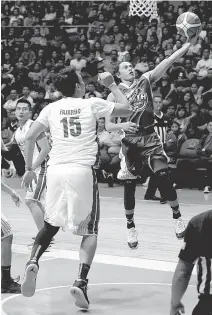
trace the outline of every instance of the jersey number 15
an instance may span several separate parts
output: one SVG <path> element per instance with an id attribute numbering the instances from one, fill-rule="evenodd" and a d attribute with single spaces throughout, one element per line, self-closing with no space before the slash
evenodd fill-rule
<path id="1" fill-rule="evenodd" d="M 71 136 L 77 137 L 78 136 L 81 134 L 81 125 L 79 121 L 79 116 L 75 116 L 71 117 L 65 117 L 59 122 L 63 124 L 63 129 L 64 137 L 67 138 Z"/>

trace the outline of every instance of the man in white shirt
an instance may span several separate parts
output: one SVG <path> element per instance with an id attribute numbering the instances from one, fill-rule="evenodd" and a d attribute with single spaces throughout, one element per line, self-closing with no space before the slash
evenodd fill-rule
<path id="1" fill-rule="evenodd" d="M 85 67 L 86 67 L 86 60 L 84 59 L 82 59 L 82 52 L 81 50 L 77 50 L 76 53 L 76 58 L 72 60 L 71 59 L 70 66 L 71 66 L 73 70 L 77 70 L 75 71 L 80 74 L 81 73 L 81 69 Z"/>
<path id="2" fill-rule="evenodd" d="M 3 107 L 8 111 L 12 111 L 15 110 L 18 99 L 17 95 L 17 91 L 13 89 L 12 91 L 11 89 L 10 95 L 10 99 L 5 103 Z"/>
<path id="3" fill-rule="evenodd" d="M 45 223 L 44 227 L 38 234 L 35 240 L 30 259 L 26 266 L 25 274 L 22 284 L 22 294 L 29 297 L 34 295 L 36 286 L 36 279 L 39 267 L 38 262 L 41 256 L 48 247 L 51 240 L 56 234 L 60 228 L 65 229 L 67 226 L 75 234 L 83 236 L 80 251 L 80 265 L 78 277 L 71 289 L 71 293 L 76 299 L 75 305 L 84 309 L 88 309 L 89 305 L 89 301 L 87 295 L 87 276 L 96 250 L 99 218 L 99 196 L 96 177 L 93 169 L 98 151 L 98 146 L 96 134 L 96 128 L 97 122 L 100 117 L 111 116 L 129 116 L 131 112 L 128 102 L 115 83 L 111 74 L 107 73 L 103 73 L 99 75 L 100 81 L 103 85 L 110 89 L 116 99 L 117 103 L 107 101 L 97 98 L 82 99 L 85 93 L 85 86 L 81 76 L 69 68 L 58 75 L 55 84 L 57 89 L 63 94 L 63 98 L 45 107 L 33 125 L 27 136 L 26 143 L 26 171 L 23 180 L 27 189 L 36 176 L 32 169 L 32 157 L 36 139 L 49 127 L 52 139 L 52 149 L 50 153 L 50 158 L 48 162 L 47 179 L 47 189 L 45 215 Z"/>
<path id="4" fill-rule="evenodd" d="M 203 51 L 203 55 L 201 60 L 199 60 L 197 64 L 196 69 L 198 72 L 198 76 L 201 77 L 206 77 L 207 75 L 207 73 L 208 69 L 212 68 L 212 59 L 209 59 L 209 54 L 210 52 L 208 48 L 205 48 Z"/>

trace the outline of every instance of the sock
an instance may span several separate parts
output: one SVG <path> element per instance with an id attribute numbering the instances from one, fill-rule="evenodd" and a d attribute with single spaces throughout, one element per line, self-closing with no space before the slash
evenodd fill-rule
<path id="1" fill-rule="evenodd" d="M 85 280 L 87 279 L 87 276 L 90 269 L 90 266 L 87 264 L 81 263 L 79 267 L 78 279 Z"/>
<path id="2" fill-rule="evenodd" d="M 10 274 L 11 269 L 11 265 L 7 266 L 1 266 L 1 273 L 2 277 L 1 275 L 1 280 L 6 281 L 11 279 L 11 272 Z"/>
<path id="3" fill-rule="evenodd" d="M 129 229 L 135 227 L 134 220 L 134 209 L 130 210 L 126 210 L 125 208 L 125 213 L 127 221 L 127 228 Z"/>
<path id="4" fill-rule="evenodd" d="M 32 250 L 30 260 L 33 260 L 37 262 L 38 264 L 38 261 L 42 255 L 46 250 L 49 246 L 52 239 L 56 234 L 59 230 L 59 227 L 57 227 L 53 226 L 46 222 L 45 221 L 44 227 L 40 230 L 35 239 L 35 241 Z"/>
<path id="5" fill-rule="evenodd" d="M 177 219 L 182 216 L 181 215 L 179 208 L 179 205 L 175 206 L 171 206 L 173 213 L 173 219 Z"/>

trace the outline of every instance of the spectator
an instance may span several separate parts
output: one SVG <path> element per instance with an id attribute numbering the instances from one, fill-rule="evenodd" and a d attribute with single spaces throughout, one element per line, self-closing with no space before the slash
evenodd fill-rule
<path id="1" fill-rule="evenodd" d="M 31 11 L 30 9 L 27 13 L 27 17 L 24 18 L 24 26 L 27 27 L 32 27 L 34 25 L 35 21 L 35 17 Z"/>
<path id="2" fill-rule="evenodd" d="M 97 97 L 102 98 L 101 94 L 97 91 L 96 92 L 96 87 L 94 81 L 93 83 L 92 81 L 88 83 L 87 87 L 87 91 L 88 91 L 85 95 L 85 99 L 87 99 L 94 96 L 95 97 Z"/>
<path id="3" fill-rule="evenodd" d="M 19 99 L 23 99 L 29 101 L 27 102 L 31 102 L 30 103 L 33 108 L 34 103 L 32 97 L 30 95 L 30 91 L 29 86 L 25 85 L 26 86 L 23 86 L 22 90 L 22 94 L 23 96 Z"/>
<path id="4" fill-rule="evenodd" d="M 13 26 L 14 22 L 18 21 L 18 19 L 23 19 L 23 16 L 19 14 L 19 10 L 18 8 L 14 8 L 13 13 L 13 15 L 11 15 L 9 23 L 10 26 Z"/>
<path id="5" fill-rule="evenodd" d="M 118 61 L 120 62 L 124 61 L 124 58 L 127 53 L 128 53 L 125 49 L 125 42 L 122 40 L 120 40 L 119 45 L 118 57 Z"/>
<path id="6" fill-rule="evenodd" d="M 19 61 L 22 61 L 25 67 L 29 69 L 29 68 L 33 66 L 36 60 L 36 56 L 34 52 L 30 49 L 30 44 L 27 42 L 25 42 L 24 45 L 24 49 L 23 53 L 22 53 Z"/>
<path id="7" fill-rule="evenodd" d="M 198 73 L 199 78 L 203 78 L 207 76 L 208 72 L 207 73 L 208 69 L 212 68 L 212 59 L 209 58 L 209 48 L 205 48 L 203 51 L 202 59 L 198 61 L 197 66 L 196 64 L 196 69 Z"/>
<path id="8" fill-rule="evenodd" d="M 67 47 L 65 43 L 62 43 L 61 46 L 61 56 L 65 64 L 66 65 L 70 64 L 70 62 L 72 58 L 69 51 L 68 51 Z"/>
<path id="9" fill-rule="evenodd" d="M 89 58 L 87 60 L 86 69 L 88 73 L 92 77 L 96 76 L 98 72 L 98 63 L 99 63 L 96 57 L 95 56 L 95 51 L 93 50 L 91 50 L 89 56 Z"/>
<path id="10" fill-rule="evenodd" d="M 114 75 L 117 68 L 120 62 L 118 60 L 118 54 L 117 50 L 112 50 L 110 55 L 110 59 L 105 59 L 103 63 L 104 63 L 105 72 L 106 71 L 107 71 L 111 73 L 113 75 Z"/>
<path id="11" fill-rule="evenodd" d="M 48 21 L 54 21 L 56 18 L 57 14 L 55 9 L 53 5 L 49 5 L 51 6 L 47 7 L 47 12 L 44 17 L 43 20 Z"/>
<path id="12" fill-rule="evenodd" d="M 80 73 L 82 68 L 85 67 L 86 67 L 86 60 L 84 59 L 82 59 L 82 52 L 81 50 L 77 50 L 75 55 L 76 57 L 76 58 L 71 60 L 70 65 L 73 69 L 75 69 L 77 73 Z"/>
<path id="13" fill-rule="evenodd" d="M 118 51 L 119 49 L 119 48 L 118 44 L 115 43 L 115 37 L 112 33 L 109 37 L 109 43 L 104 46 L 103 50 L 105 54 L 105 57 L 109 59 L 111 55 L 111 52 L 114 50 Z"/>
<path id="14" fill-rule="evenodd" d="M 123 36 L 119 31 L 119 26 L 118 25 L 114 25 L 112 29 L 112 32 L 115 37 L 115 44 L 119 44 L 120 40 L 124 37 Z"/>
<path id="15" fill-rule="evenodd" d="M 41 65 L 39 63 L 35 63 L 34 67 L 32 72 L 28 72 L 30 73 L 28 75 L 30 79 L 34 80 L 37 79 L 40 83 L 42 76 L 41 69 Z"/>
<path id="16" fill-rule="evenodd" d="M 184 130 L 186 121 L 186 117 L 188 116 L 186 111 L 185 108 L 180 106 L 177 110 L 175 116 L 176 114 L 176 118 L 174 118 L 174 122 L 177 122 L 179 124 L 180 130 L 180 131 Z"/>
<path id="17" fill-rule="evenodd" d="M 5 52 L 2 64 L 2 74 L 7 75 L 12 73 L 14 69 L 13 65 L 12 64 L 11 56 L 10 52 Z"/>
<path id="18" fill-rule="evenodd" d="M 18 100 L 18 98 L 17 91 L 14 89 L 13 88 L 10 92 L 9 99 L 4 105 L 4 107 L 3 105 L 4 109 L 8 111 L 8 112 L 16 109 L 16 104 Z"/>
<path id="19" fill-rule="evenodd" d="M 52 64 L 50 60 L 46 60 L 45 67 L 41 72 L 41 81 L 43 84 L 47 84 L 45 83 L 50 79 L 51 75 Z"/>
<path id="20" fill-rule="evenodd" d="M 165 113 L 165 117 L 167 120 L 167 124 L 168 128 L 171 128 L 171 126 L 175 118 L 175 106 L 171 104 L 169 106 L 168 104 L 166 115 Z"/>

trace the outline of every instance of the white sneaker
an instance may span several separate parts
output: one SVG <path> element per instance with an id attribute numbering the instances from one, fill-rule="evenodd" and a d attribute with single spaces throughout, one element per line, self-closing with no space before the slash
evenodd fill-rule
<path id="1" fill-rule="evenodd" d="M 210 187 L 208 186 L 207 185 L 204 189 L 204 193 L 210 193 Z"/>
<path id="2" fill-rule="evenodd" d="M 136 179 L 137 179 L 137 176 L 135 176 L 132 174 L 127 170 L 120 170 L 117 175 L 117 178 L 120 180 Z"/>
<path id="3" fill-rule="evenodd" d="M 134 227 L 130 229 L 128 229 L 128 246 L 132 249 L 136 249 L 138 245 L 138 237 L 137 239 L 138 234 L 135 228 Z"/>
<path id="4" fill-rule="evenodd" d="M 180 217 L 177 219 L 175 219 L 175 232 L 176 236 L 178 239 L 182 239 L 184 237 L 186 229 L 186 227 L 182 218 Z"/>

